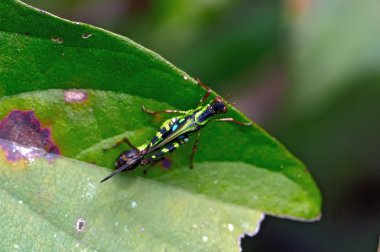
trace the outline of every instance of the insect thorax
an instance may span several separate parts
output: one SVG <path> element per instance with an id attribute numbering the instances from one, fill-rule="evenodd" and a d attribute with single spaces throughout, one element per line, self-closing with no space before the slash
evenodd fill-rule
<path id="1" fill-rule="evenodd" d="M 211 106 L 209 104 L 204 106 L 201 109 L 196 112 L 195 113 L 194 119 L 196 123 L 200 126 L 204 126 L 215 114 L 215 113 Z"/>

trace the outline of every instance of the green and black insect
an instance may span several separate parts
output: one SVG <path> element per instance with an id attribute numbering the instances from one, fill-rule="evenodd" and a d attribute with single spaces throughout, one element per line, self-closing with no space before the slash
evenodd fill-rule
<path id="1" fill-rule="evenodd" d="M 101 183 L 124 170 L 134 170 L 137 166 L 149 164 L 163 160 L 166 153 L 171 152 L 177 149 L 182 145 L 187 142 L 189 137 L 195 133 L 196 137 L 190 158 L 190 168 L 193 168 L 193 160 L 196 152 L 200 134 L 200 129 L 206 126 L 209 121 L 232 122 L 242 125 L 249 126 L 253 124 L 250 122 L 242 122 L 238 121 L 233 118 L 214 118 L 215 115 L 227 113 L 227 103 L 220 96 L 216 96 L 211 103 L 203 105 L 210 95 L 211 89 L 198 80 L 199 85 L 206 90 L 206 93 L 200 101 L 197 108 L 185 111 L 175 110 L 151 111 L 142 106 L 143 111 L 153 115 L 160 113 L 182 114 L 165 121 L 151 141 L 141 146 L 136 147 L 126 138 L 113 145 L 116 146 L 123 142 L 125 142 L 132 148 L 121 153 L 115 162 L 116 170 L 103 179 Z"/>

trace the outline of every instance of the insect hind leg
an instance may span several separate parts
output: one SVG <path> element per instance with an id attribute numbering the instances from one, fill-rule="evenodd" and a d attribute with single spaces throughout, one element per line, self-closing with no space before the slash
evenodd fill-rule
<path id="1" fill-rule="evenodd" d="M 151 115 L 156 115 L 161 113 L 178 114 L 186 114 L 186 111 L 176 110 L 172 110 L 170 109 L 158 111 L 154 111 L 147 109 L 143 104 L 141 108 L 142 110 L 142 111 L 147 113 Z"/>
<path id="2" fill-rule="evenodd" d="M 150 158 L 142 160 L 141 164 L 142 166 L 149 165 L 143 170 L 143 174 L 146 175 L 147 175 L 147 173 L 151 167 L 155 165 L 159 162 L 164 160 L 166 158 L 162 156 L 163 157 L 161 157 L 154 159 L 150 159 Z"/>
<path id="3" fill-rule="evenodd" d="M 128 138 L 126 137 L 125 137 L 121 139 L 115 143 L 110 147 L 106 148 L 103 148 L 103 151 L 108 151 L 115 148 L 124 143 L 126 143 L 131 149 L 138 150 L 138 148 L 132 144 Z"/>
<path id="4" fill-rule="evenodd" d="M 193 169 L 194 165 L 193 166 L 194 161 L 194 157 L 197 150 L 197 148 L 200 136 L 200 132 L 198 131 L 197 135 L 196 133 L 196 138 L 193 146 L 191 155 L 190 156 L 190 169 Z"/>
<path id="5" fill-rule="evenodd" d="M 236 120 L 233 118 L 216 118 L 218 119 L 213 119 L 213 121 L 222 122 L 231 122 L 244 126 L 251 126 L 254 124 L 251 122 L 243 122 Z"/>
<path id="6" fill-rule="evenodd" d="M 197 80 L 198 85 L 202 87 L 202 88 L 207 91 L 206 92 L 205 94 L 199 102 L 198 105 L 199 106 L 207 100 L 210 95 L 212 90 L 211 89 L 211 88 L 201 82 L 199 78 L 195 78 L 196 82 Z"/>

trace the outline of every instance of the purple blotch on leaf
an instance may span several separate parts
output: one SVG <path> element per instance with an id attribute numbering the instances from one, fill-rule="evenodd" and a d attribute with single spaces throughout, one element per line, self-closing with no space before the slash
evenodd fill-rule
<path id="1" fill-rule="evenodd" d="M 60 151 L 58 147 L 54 142 L 51 136 L 51 130 L 48 128 L 43 128 L 40 122 L 36 117 L 34 111 L 27 111 L 13 110 L 2 120 L 0 122 L 0 138 L 26 146 L 30 147 L 34 147 L 45 150 L 47 152 L 53 154 L 60 154 Z"/>
<path id="2" fill-rule="evenodd" d="M 168 158 L 164 158 L 162 161 L 162 167 L 165 169 L 169 169 L 171 166 L 172 165 L 170 160 Z"/>

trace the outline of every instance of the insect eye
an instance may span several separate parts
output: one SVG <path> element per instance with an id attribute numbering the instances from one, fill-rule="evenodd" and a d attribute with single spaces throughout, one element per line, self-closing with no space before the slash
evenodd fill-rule
<path id="1" fill-rule="evenodd" d="M 215 99 L 212 105 L 216 113 L 226 113 L 227 109 L 226 105 L 223 101 L 223 100 L 220 99 L 220 100 Z"/>

